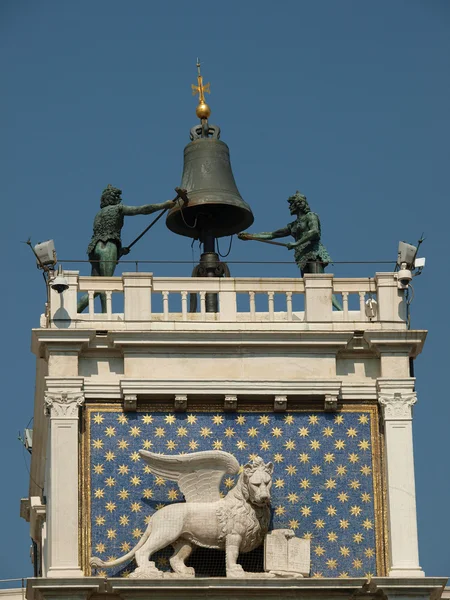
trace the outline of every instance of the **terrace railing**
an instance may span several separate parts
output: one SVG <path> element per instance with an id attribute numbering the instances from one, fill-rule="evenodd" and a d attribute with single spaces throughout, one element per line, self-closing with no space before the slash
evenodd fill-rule
<path id="1" fill-rule="evenodd" d="M 126 273 L 118 277 L 100 277 L 80 276 L 77 271 L 64 272 L 70 288 L 61 294 L 51 290 L 47 317 L 42 326 L 61 327 L 84 327 L 95 322 L 137 323 L 178 321 L 183 322 L 241 322 L 368 323 L 387 322 L 400 324 L 406 322 L 406 310 L 403 290 L 398 289 L 396 273 L 378 273 L 372 278 L 334 278 L 332 274 L 307 275 L 303 278 L 213 278 L 155 277 L 150 273 L 136 272 Z M 89 303 L 86 313 L 77 313 L 77 300 L 82 293 L 88 293 Z M 207 312 L 207 294 L 217 294 L 217 312 Z M 100 293 L 106 296 L 106 312 L 101 312 L 100 300 L 95 297 Z M 333 300 L 340 304 L 341 310 L 335 309 Z"/>

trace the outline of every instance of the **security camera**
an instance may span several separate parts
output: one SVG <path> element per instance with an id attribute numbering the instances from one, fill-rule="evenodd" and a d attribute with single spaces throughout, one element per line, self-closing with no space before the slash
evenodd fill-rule
<path id="1" fill-rule="evenodd" d="M 398 284 L 399 289 L 407 289 L 412 279 L 412 272 L 408 269 L 407 269 L 405 264 L 403 263 L 401 268 L 397 273 Z"/>
<path id="2" fill-rule="evenodd" d="M 50 285 L 53 290 L 60 294 L 69 288 L 67 280 L 64 276 L 63 270 L 61 265 L 59 265 L 57 275 L 50 281 Z"/>
<path id="3" fill-rule="evenodd" d="M 56 277 L 51 286 L 58 294 L 60 294 L 66 290 L 67 290 L 69 286 L 68 285 L 66 280 L 63 276 L 62 278 Z"/>

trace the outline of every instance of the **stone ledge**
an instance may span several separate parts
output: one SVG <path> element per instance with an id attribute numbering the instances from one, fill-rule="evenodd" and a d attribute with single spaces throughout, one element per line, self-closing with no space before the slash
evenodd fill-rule
<path id="1" fill-rule="evenodd" d="M 254 596 L 263 592 L 265 597 L 281 598 L 280 594 L 292 597 L 322 597 L 327 598 L 346 597 L 364 597 L 368 599 L 390 597 L 420 598 L 432 600 L 440 599 L 448 578 L 425 577 L 421 578 L 374 578 L 369 581 L 364 578 L 330 578 L 324 579 L 306 578 L 302 580 L 294 579 L 243 579 L 207 578 L 160 580 L 143 580 L 116 578 L 84 577 L 86 578 L 66 579 L 30 578 L 27 583 L 27 600 L 44 600 L 48 598 L 87 598 L 93 594 L 112 594 L 126 598 L 148 596 L 151 591 L 159 597 L 193 597 L 206 596 L 210 599 L 217 597 L 237 597 Z"/>

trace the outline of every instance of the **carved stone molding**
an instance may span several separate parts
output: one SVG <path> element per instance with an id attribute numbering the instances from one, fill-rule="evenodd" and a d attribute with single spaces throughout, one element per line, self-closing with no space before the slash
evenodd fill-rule
<path id="1" fill-rule="evenodd" d="M 44 397 L 45 407 L 45 414 L 53 418 L 62 418 L 73 419 L 78 418 L 78 413 L 79 409 L 83 404 L 85 399 L 83 392 L 80 391 L 76 392 L 70 392 L 52 393 L 46 392 Z"/>
<path id="2" fill-rule="evenodd" d="M 417 396 L 415 393 L 409 394 L 395 393 L 392 395 L 380 394 L 378 399 L 383 411 L 383 416 L 385 420 L 408 420 L 412 419 L 412 407 L 417 401 Z"/>
<path id="3" fill-rule="evenodd" d="M 174 404 L 174 410 L 177 412 L 186 412 L 187 408 L 187 404 L 188 400 L 187 395 L 175 395 Z"/>

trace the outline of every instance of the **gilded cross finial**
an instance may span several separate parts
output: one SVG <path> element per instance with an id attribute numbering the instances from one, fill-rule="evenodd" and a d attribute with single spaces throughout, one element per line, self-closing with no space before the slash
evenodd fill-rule
<path id="1" fill-rule="evenodd" d="M 206 104 L 204 94 L 206 93 L 210 93 L 210 83 L 204 84 L 203 79 L 200 68 L 201 65 L 199 60 L 197 57 L 197 85 L 192 84 L 192 91 L 195 96 L 198 92 L 199 98 L 199 103 L 197 107 L 196 112 L 197 116 L 202 120 L 206 120 L 211 115 L 211 111 L 208 105 Z"/>

